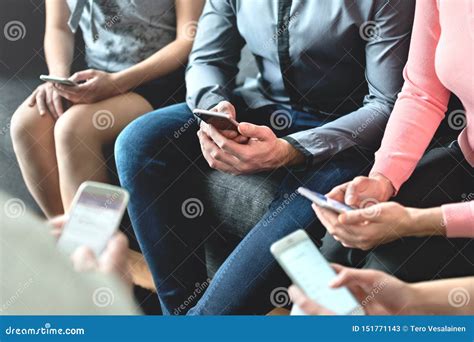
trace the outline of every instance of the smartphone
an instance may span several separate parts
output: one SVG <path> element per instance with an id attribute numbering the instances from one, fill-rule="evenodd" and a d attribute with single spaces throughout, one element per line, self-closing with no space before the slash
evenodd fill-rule
<path id="1" fill-rule="evenodd" d="M 359 315 L 364 313 L 359 303 L 347 288 L 343 287 L 335 289 L 329 287 L 330 281 L 336 277 L 336 273 L 320 252 L 304 230 L 298 230 L 271 245 L 271 252 L 295 285 L 296 285 L 307 295 L 313 300 L 328 309 L 339 315 Z"/>
<path id="2" fill-rule="evenodd" d="M 238 122 L 230 115 L 226 113 L 209 111 L 200 109 L 194 109 L 193 112 L 196 118 L 200 119 L 209 124 L 220 130 L 231 130 L 238 131 Z"/>
<path id="3" fill-rule="evenodd" d="M 76 86 L 79 85 L 75 82 L 69 79 L 65 78 L 52 76 L 46 75 L 40 75 L 40 79 L 45 82 L 50 82 L 59 84 L 67 86 Z"/>
<path id="4" fill-rule="evenodd" d="M 87 181 L 82 184 L 74 197 L 68 219 L 64 226 L 61 236 L 58 242 L 58 248 L 67 254 L 72 254 L 76 248 L 83 245 L 90 247 L 97 257 L 102 253 L 113 234 L 117 231 L 127 206 L 129 198 L 128 192 L 120 187 L 102 183 Z"/>
<path id="5" fill-rule="evenodd" d="M 338 201 L 329 198 L 319 193 L 315 192 L 303 187 L 299 187 L 297 190 L 300 194 L 310 200 L 315 204 L 320 207 L 328 209 L 340 214 L 354 209 Z"/>

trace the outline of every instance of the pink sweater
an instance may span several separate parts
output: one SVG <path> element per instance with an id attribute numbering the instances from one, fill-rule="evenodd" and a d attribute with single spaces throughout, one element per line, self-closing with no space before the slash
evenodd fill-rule
<path id="1" fill-rule="evenodd" d="M 458 140 L 466 160 L 474 167 L 474 103 L 474 0 L 417 0 L 415 19 L 408 62 L 404 70 L 405 83 L 392 113 L 380 148 L 376 155 L 376 160 L 372 172 L 378 172 L 390 179 L 396 190 L 409 178 L 424 153 L 446 112 L 450 93 L 454 93 L 461 99 L 466 111 L 466 125 L 459 136 Z M 474 237 L 474 201 L 442 205 L 442 210 L 449 237 Z M 460 118 L 450 117 L 454 124 L 460 124 Z"/>

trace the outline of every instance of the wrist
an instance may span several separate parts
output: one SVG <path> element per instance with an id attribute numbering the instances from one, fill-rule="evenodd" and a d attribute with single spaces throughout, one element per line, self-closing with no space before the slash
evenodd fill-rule
<path id="1" fill-rule="evenodd" d="M 411 208 L 407 208 L 409 214 L 410 220 L 411 231 L 409 235 L 417 237 L 424 236 L 428 236 L 437 235 L 446 236 L 446 228 L 444 224 L 442 212 L 441 207 L 424 209 Z"/>
<path id="2" fill-rule="evenodd" d="M 420 315 L 424 313 L 423 308 L 426 302 L 425 297 L 425 292 L 419 285 L 419 283 L 405 283 L 406 301 L 405 305 L 398 314 L 403 315 Z"/>
<path id="3" fill-rule="evenodd" d="M 377 180 L 377 182 L 383 187 L 384 199 L 382 200 L 387 200 L 394 196 L 396 192 L 396 191 L 391 181 L 387 177 L 382 174 L 378 173 L 372 173 L 368 176 L 371 178 Z"/>
<path id="4" fill-rule="evenodd" d="M 51 76 L 59 77 L 68 78 L 72 75 L 70 73 L 70 68 L 65 66 L 56 66 L 53 68 L 48 68 L 48 71 Z"/>
<path id="5" fill-rule="evenodd" d="M 118 89 L 121 94 L 125 93 L 135 86 L 133 83 L 133 78 L 131 74 L 126 70 L 124 70 L 117 72 L 109 74 L 111 75 L 112 82 L 114 83 L 116 89 Z"/>
<path id="6" fill-rule="evenodd" d="M 284 166 L 291 166 L 303 163 L 305 158 L 303 154 L 295 148 L 287 141 L 283 139 L 279 138 L 280 143 L 282 147 L 282 156 L 280 159 L 279 157 L 280 163 L 279 167 Z"/>

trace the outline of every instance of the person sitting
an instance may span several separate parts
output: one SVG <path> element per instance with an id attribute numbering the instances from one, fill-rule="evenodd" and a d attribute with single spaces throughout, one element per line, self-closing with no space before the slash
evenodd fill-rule
<path id="1" fill-rule="evenodd" d="M 317 240 L 324 235 L 324 228 L 315 224 L 314 214 L 303 198 L 294 194 L 298 186 L 305 185 L 327 192 L 336 185 L 364 173 L 373 153 L 380 143 L 382 132 L 402 83 L 402 72 L 407 56 L 415 1 L 401 1 L 387 6 L 385 1 L 359 1 L 350 5 L 344 2 L 313 1 L 299 2 L 209 0 L 204 9 L 186 75 L 187 102 L 158 110 L 142 116 L 133 122 L 119 135 L 115 147 L 116 162 L 121 185 L 130 192 L 129 214 L 142 251 L 151 270 L 164 314 L 244 314 L 266 313 L 272 308 L 269 294 L 282 275 L 268 249 L 273 242 L 299 228 L 307 228 Z M 271 175 L 282 174 L 282 184 L 268 210 L 220 268 L 203 296 L 195 293 L 196 284 L 207 282 L 206 258 L 203 244 L 215 228 L 207 220 L 212 213 L 204 211 L 212 205 L 203 201 L 198 189 L 211 168 L 247 179 L 250 174 L 266 171 Z M 237 130 L 219 130 L 194 118 L 191 110 L 197 108 L 225 112 L 240 122 Z M 234 89 L 241 50 L 245 44 L 253 54 L 260 70 L 257 80 L 247 82 L 241 89 Z M 365 126 L 362 133 L 356 129 Z M 195 300 L 188 303 L 191 294 Z"/>
<path id="2" fill-rule="evenodd" d="M 73 197 L 81 183 L 86 180 L 110 182 L 110 171 L 106 163 L 110 158 L 106 151 L 108 146 L 112 146 L 119 133 L 130 121 L 155 108 L 182 101 L 184 97 L 184 69 L 193 41 L 196 22 L 202 10 L 204 0 L 122 1 L 118 2 L 70 0 L 66 1 L 46 0 L 46 31 L 44 41 L 44 49 L 50 75 L 67 78 L 79 84 L 75 86 L 65 86 L 48 82 L 39 86 L 15 112 L 11 121 L 11 133 L 15 152 L 27 187 L 46 216 L 50 218 L 68 211 Z M 71 64 L 74 58 L 74 33 L 80 26 L 85 43 L 85 59 L 90 69 L 71 74 Z"/>
<path id="3" fill-rule="evenodd" d="M 474 234 L 474 128 L 471 121 L 474 114 L 472 98 L 474 91 L 474 37 L 465 27 L 473 24 L 469 14 L 473 7 L 473 1 L 453 2 L 431 0 L 417 2 L 415 21 L 409 58 L 404 72 L 405 82 L 387 126 L 380 148 L 375 156 L 375 163 L 368 177 L 358 177 L 333 189 L 328 196 L 352 206 L 364 208 L 339 215 L 320 208 L 314 207 L 318 217 L 328 230 L 327 247 L 322 249 L 330 260 L 355 267 L 362 267 L 366 262 L 377 264 L 379 269 L 392 273 L 405 280 L 411 281 L 472 275 L 474 271 L 474 250 L 471 245 Z M 423 155 L 444 115 L 451 91 L 455 93 L 464 105 L 466 112 L 453 112 L 447 117 L 451 125 L 461 131 L 458 140 L 446 146 L 437 146 Z"/>

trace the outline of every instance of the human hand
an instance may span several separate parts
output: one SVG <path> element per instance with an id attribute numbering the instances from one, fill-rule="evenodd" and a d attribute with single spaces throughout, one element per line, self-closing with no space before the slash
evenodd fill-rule
<path id="1" fill-rule="evenodd" d="M 109 275 L 113 275 L 119 277 L 127 285 L 131 287 L 132 283 L 132 279 L 128 261 L 128 239 L 123 233 L 119 232 L 112 237 L 108 243 L 106 248 L 98 258 L 91 249 L 85 246 L 78 247 L 72 255 L 71 258 L 74 267 L 77 272 L 85 272 L 94 271 Z"/>
<path id="2" fill-rule="evenodd" d="M 338 274 L 336 278 L 329 284 L 331 288 L 347 287 L 355 297 L 368 315 L 401 315 L 414 314 L 414 308 L 410 307 L 415 297 L 415 289 L 411 285 L 383 272 L 374 270 L 363 270 L 345 267 L 334 264 L 332 266 Z M 297 287 L 293 285 L 289 289 L 289 293 L 292 300 L 300 308 L 309 315 L 330 315 L 335 313 L 313 301 Z"/>
<path id="3" fill-rule="evenodd" d="M 395 190 L 390 180 L 381 174 L 374 174 L 368 177 L 360 176 L 351 181 L 335 187 L 326 195 L 328 197 L 347 204 L 347 205 L 357 207 L 366 207 L 369 202 L 383 202 L 388 200 L 395 194 Z"/>
<path id="4" fill-rule="evenodd" d="M 103 253 L 97 258 L 93 251 L 89 248 L 85 246 L 81 246 L 75 250 L 71 257 L 75 270 L 79 272 L 90 271 L 96 271 L 107 274 L 114 274 L 122 279 L 126 285 L 132 285 L 132 279 L 127 259 L 128 253 L 128 238 L 121 232 L 114 235 L 108 243 Z M 51 234 L 58 240 L 61 235 L 64 225 L 68 218 L 67 215 L 62 215 L 49 220 L 49 224 L 53 227 Z"/>
<path id="5" fill-rule="evenodd" d="M 418 225 L 411 209 L 403 206 L 395 202 L 384 202 L 364 208 L 346 212 L 342 214 L 338 214 L 330 210 L 319 207 L 313 204 L 313 209 L 321 222 L 330 234 L 345 247 L 350 248 L 358 248 L 363 250 L 367 250 L 379 245 L 401 238 L 401 237 L 411 235 L 411 230 Z"/>
<path id="6" fill-rule="evenodd" d="M 55 84 L 54 87 L 61 96 L 67 99 L 74 104 L 86 103 L 87 104 L 94 103 L 104 99 L 118 95 L 126 91 L 119 83 L 117 74 L 109 73 L 102 71 L 90 69 L 78 72 L 71 76 L 69 79 L 79 84 L 75 86 L 67 86 L 59 84 Z M 85 81 L 82 83 L 78 82 Z"/>
<path id="7" fill-rule="evenodd" d="M 202 125 L 198 134 L 204 156 L 210 166 L 215 169 L 232 174 L 249 174 L 276 169 L 285 165 L 289 165 L 300 162 L 304 159 L 303 155 L 293 147 L 285 140 L 277 138 L 271 129 L 266 126 L 259 126 L 248 123 L 240 123 L 238 129 L 241 135 L 249 139 L 247 143 L 241 144 L 233 140 L 226 137 L 219 131 L 210 125 Z"/>
<path id="8" fill-rule="evenodd" d="M 225 113 L 231 116 L 236 121 L 236 110 L 233 104 L 227 101 L 222 101 L 214 107 L 209 110 L 215 112 Z M 233 140 L 239 143 L 246 143 L 249 139 L 241 135 L 240 135 L 238 131 L 233 129 L 218 129 L 219 132 L 225 137 Z M 203 129 L 208 129 L 204 126 L 212 125 L 212 118 L 209 124 L 203 121 L 202 120 L 200 124 Z"/>
<path id="9" fill-rule="evenodd" d="M 53 119 L 57 119 L 64 113 L 63 98 L 59 92 L 54 86 L 51 82 L 45 82 L 37 87 L 30 96 L 28 100 L 28 105 L 31 107 L 37 106 L 40 115 L 43 116 L 47 114 L 51 115 Z"/>

